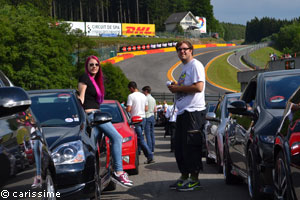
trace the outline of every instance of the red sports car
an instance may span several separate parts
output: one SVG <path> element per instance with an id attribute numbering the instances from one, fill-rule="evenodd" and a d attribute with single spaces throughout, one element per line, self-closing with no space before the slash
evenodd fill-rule
<path id="1" fill-rule="evenodd" d="M 110 113 L 112 116 L 112 122 L 117 131 L 121 134 L 123 138 L 122 151 L 123 169 L 127 171 L 130 174 L 138 174 L 139 170 L 138 171 L 139 165 L 139 157 L 137 143 L 137 136 L 135 132 L 133 124 L 138 122 L 138 120 L 134 119 L 134 117 L 131 119 L 126 111 L 117 100 L 104 100 L 100 107 L 101 111 Z"/>

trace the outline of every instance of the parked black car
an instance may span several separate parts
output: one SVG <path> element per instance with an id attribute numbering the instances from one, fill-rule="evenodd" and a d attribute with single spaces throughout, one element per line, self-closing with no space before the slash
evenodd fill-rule
<path id="1" fill-rule="evenodd" d="M 274 159 L 273 154 L 273 148 L 275 135 L 279 127 L 283 112 L 287 101 L 300 84 L 300 70 L 285 70 L 281 71 L 274 71 L 261 73 L 251 79 L 241 96 L 240 100 L 231 103 L 228 109 L 232 115 L 226 131 L 224 155 L 224 175 L 226 183 L 231 183 L 236 175 L 244 178 L 248 183 L 249 194 L 252 199 L 259 199 L 265 194 L 272 195 L 274 190 L 273 184 L 272 171 Z"/>
<path id="2" fill-rule="evenodd" d="M 33 117 L 29 108 L 31 103 L 30 99 L 28 95 L 23 89 L 18 87 L 14 87 L 8 78 L 0 71 L 0 164 L 0 185 L 5 184 L 9 177 L 15 175 L 26 167 L 30 165 L 22 146 L 24 139 L 28 142 L 32 128 L 38 128 L 37 124 L 34 117 Z"/>
<path id="3" fill-rule="evenodd" d="M 229 113 L 227 109 L 227 106 L 232 102 L 238 100 L 241 94 L 242 93 L 232 93 L 230 94 L 226 94 L 221 97 L 220 98 L 218 102 L 217 102 L 214 110 L 207 113 L 206 116 L 207 123 L 205 127 L 206 148 L 207 148 L 206 158 L 206 162 L 207 164 L 216 163 L 218 172 L 223 172 L 223 156 L 224 142 L 225 130 L 227 122 L 229 118 Z"/>
<path id="4" fill-rule="evenodd" d="M 109 151 L 110 142 L 103 134 L 99 136 L 99 140 L 96 147 L 93 143 L 90 137 L 91 135 L 92 127 L 100 123 L 111 121 L 111 116 L 107 113 L 95 112 L 94 121 L 89 122 L 79 100 L 77 98 L 75 90 L 37 90 L 28 92 L 31 98 L 32 103 L 31 107 L 36 117 L 39 121 L 43 130 L 42 137 L 37 136 L 33 139 L 40 139 L 44 145 L 43 147 L 42 164 L 42 177 L 44 181 L 43 187 L 48 192 L 54 193 L 59 192 L 61 199 L 74 199 L 91 198 L 95 196 L 95 199 L 99 199 L 103 189 L 112 190 L 116 189 L 116 185 L 111 179 L 111 157 Z"/>
<path id="5" fill-rule="evenodd" d="M 292 200 L 300 199 L 300 138 L 300 86 L 289 100 L 283 115 L 283 118 L 278 131 L 276 135 L 274 149 L 274 175 L 275 195 L 275 199 L 279 199 Z"/>

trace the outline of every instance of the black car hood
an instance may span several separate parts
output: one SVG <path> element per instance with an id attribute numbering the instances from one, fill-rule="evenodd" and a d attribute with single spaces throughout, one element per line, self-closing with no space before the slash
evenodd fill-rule
<path id="1" fill-rule="evenodd" d="M 43 134 L 47 144 L 47 145 L 50 151 L 51 150 L 55 147 L 59 145 L 64 143 L 69 142 L 75 141 L 80 139 L 80 137 L 79 133 L 81 132 L 80 125 L 77 126 L 73 127 L 43 127 Z"/>

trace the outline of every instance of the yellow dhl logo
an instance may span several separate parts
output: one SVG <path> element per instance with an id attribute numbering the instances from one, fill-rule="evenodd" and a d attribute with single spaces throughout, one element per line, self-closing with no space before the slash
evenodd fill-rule
<path id="1" fill-rule="evenodd" d="M 129 34 L 154 34 L 150 31 L 151 27 L 135 27 L 127 26 L 125 31 L 123 31 L 124 33 Z"/>

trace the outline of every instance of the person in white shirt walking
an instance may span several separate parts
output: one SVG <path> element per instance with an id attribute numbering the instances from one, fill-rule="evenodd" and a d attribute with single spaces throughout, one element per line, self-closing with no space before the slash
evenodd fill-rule
<path id="1" fill-rule="evenodd" d="M 144 163 L 147 164 L 154 163 L 153 154 L 151 150 L 149 148 L 147 144 L 144 139 L 144 137 L 142 134 L 143 129 L 143 125 L 145 122 L 146 113 L 144 112 L 148 110 L 148 102 L 146 96 L 137 89 L 137 85 L 134 81 L 130 81 L 128 85 L 128 89 L 129 89 L 131 93 L 128 97 L 126 111 L 130 113 L 132 117 L 135 116 L 139 116 L 143 118 L 143 122 L 135 125 L 135 130 L 137 134 L 138 139 L 138 143 L 140 146 L 144 154 L 147 158 L 147 161 Z"/>
<path id="2" fill-rule="evenodd" d="M 154 126 L 155 124 L 155 114 L 157 111 L 156 104 L 156 100 L 152 97 L 151 92 L 151 87 L 149 86 L 144 86 L 142 89 L 142 90 L 144 94 L 147 98 L 148 104 L 148 111 L 146 111 L 146 117 L 145 130 L 145 134 L 148 146 L 151 151 L 154 152 L 155 142 Z"/>

